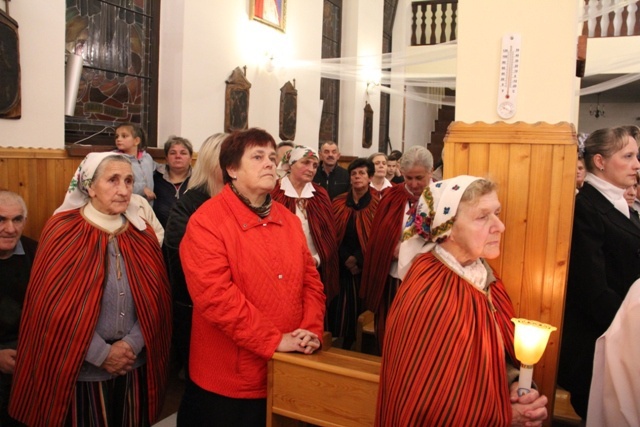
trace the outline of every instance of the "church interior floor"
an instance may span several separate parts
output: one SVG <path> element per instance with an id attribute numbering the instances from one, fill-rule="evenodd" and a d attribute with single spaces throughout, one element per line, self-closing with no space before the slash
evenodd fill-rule
<path id="1" fill-rule="evenodd" d="M 166 397 L 161 414 L 159 418 L 160 422 L 173 416 L 178 410 L 185 388 L 186 382 L 180 373 L 177 365 L 172 363 L 169 375 Z"/>

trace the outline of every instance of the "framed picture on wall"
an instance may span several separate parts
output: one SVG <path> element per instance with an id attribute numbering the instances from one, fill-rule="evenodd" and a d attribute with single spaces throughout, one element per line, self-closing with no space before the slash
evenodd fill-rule
<path id="1" fill-rule="evenodd" d="M 250 18 L 275 28 L 285 33 L 286 17 L 286 4 L 287 0 L 250 0 Z"/>
<path id="2" fill-rule="evenodd" d="M 21 77 L 19 48 L 18 25 L 8 14 L 0 9 L 0 118 L 11 119 L 19 119 L 21 116 Z"/>

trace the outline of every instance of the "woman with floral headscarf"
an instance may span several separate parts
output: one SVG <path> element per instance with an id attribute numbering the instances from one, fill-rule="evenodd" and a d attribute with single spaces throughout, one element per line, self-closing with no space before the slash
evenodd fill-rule
<path id="1" fill-rule="evenodd" d="M 477 426 L 540 425 L 547 415 L 545 406 L 547 399 L 534 390 L 518 398 L 517 383 L 507 374 L 507 363 L 516 364 L 513 343 L 514 327 L 510 320 L 514 315 L 513 307 L 502 283 L 483 259 L 498 257 L 504 226 L 499 217 L 500 207 L 495 184 L 487 180 L 470 176 L 460 176 L 431 184 L 421 195 L 415 216 L 405 231 L 399 254 L 399 271 L 403 281 L 389 312 L 383 352 L 376 420 L 376 426 L 464 425 Z"/>
<path id="2" fill-rule="evenodd" d="M 339 292 L 339 280 L 338 247 L 332 205 L 328 193 L 320 186 L 312 182 L 319 164 L 319 157 L 316 151 L 308 147 L 298 145 L 286 153 L 277 168 L 287 174 L 280 181 L 271 194 L 274 200 L 283 204 L 301 220 L 304 233 L 311 253 L 320 272 L 327 299 L 327 305 Z"/>
<path id="3" fill-rule="evenodd" d="M 72 180 L 64 202 L 45 225 L 34 262 L 22 314 L 14 380 L 9 411 L 14 418 L 30 426 L 94 425 L 111 426 L 139 426 L 153 424 L 160 412 L 167 376 L 171 330 L 171 297 L 166 271 L 157 237 L 149 223 L 140 217 L 140 205 L 131 199 L 134 178 L 130 162 L 120 153 L 91 153 L 82 162 Z"/>

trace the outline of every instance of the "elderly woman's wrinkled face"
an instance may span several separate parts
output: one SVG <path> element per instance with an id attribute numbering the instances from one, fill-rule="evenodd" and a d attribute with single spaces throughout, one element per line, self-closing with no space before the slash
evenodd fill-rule
<path id="1" fill-rule="evenodd" d="M 308 158 L 303 158 L 297 161 L 291 165 L 290 178 L 293 181 L 298 182 L 302 182 L 307 183 L 312 181 L 316 173 L 319 163 L 318 159 L 314 157 L 306 157 Z"/>
<path id="2" fill-rule="evenodd" d="M 481 196 L 474 201 L 464 202 L 460 204 L 449 238 L 445 242 L 445 247 L 462 265 L 466 265 L 480 258 L 492 259 L 498 257 L 500 253 L 500 240 L 505 228 L 499 217 L 501 206 L 496 191 L 488 194 Z"/>
<path id="3" fill-rule="evenodd" d="M 422 193 L 425 188 L 429 183 L 432 177 L 432 170 L 429 170 L 422 166 L 414 166 L 406 170 L 402 170 L 402 173 L 405 180 L 405 186 L 414 196 L 419 197 Z"/>
<path id="4" fill-rule="evenodd" d="M 234 184 L 241 194 L 245 195 L 251 199 L 251 196 L 261 196 L 270 192 L 275 186 L 277 178 L 275 168 L 276 151 L 272 146 L 254 146 L 246 148 L 240 162 L 239 168 L 228 168 L 227 171 L 232 178 L 235 178 Z"/>
<path id="5" fill-rule="evenodd" d="M 90 186 L 89 185 L 88 191 L 93 207 L 102 213 L 110 215 L 116 215 L 125 212 L 129 204 L 132 192 L 134 179 L 131 165 L 125 162 L 119 161 L 109 161 L 103 166 L 99 167 Z"/>

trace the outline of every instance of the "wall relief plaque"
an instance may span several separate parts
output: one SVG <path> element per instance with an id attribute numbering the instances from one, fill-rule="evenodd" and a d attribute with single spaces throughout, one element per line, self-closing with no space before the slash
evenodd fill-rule
<path id="1" fill-rule="evenodd" d="M 248 116 L 250 96 L 250 90 L 251 84 L 246 78 L 246 65 L 242 70 L 239 66 L 235 68 L 226 82 L 225 103 L 225 121 L 224 126 L 225 132 L 232 132 L 236 130 L 244 130 L 248 128 Z"/>
<path id="2" fill-rule="evenodd" d="M 21 76 L 19 50 L 18 23 L 14 20 L 4 11 L 0 10 L 0 118 L 17 119 L 21 117 Z"/>
<path id="3" fill-rule="evenodd" d="M 365 148 L 369 148 L 372 146 L 373 126 L 373 110 L 370 104 L 367 101 L 364 110 L 363 130 L 362 147 Z"/>
<path id="4" fill-rule="evenodd" d="M 293 141 L 295 138 L 297 122 L 297 90 L 295 87 L 295 78 L 292 83 L 290 82 L 285 83 L 281 89 L 280 104 L 279 129 L 279 136 L 281 140 L 286 141 L 286 140 Z"/>

